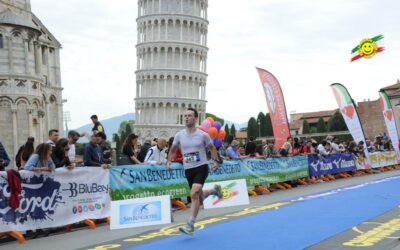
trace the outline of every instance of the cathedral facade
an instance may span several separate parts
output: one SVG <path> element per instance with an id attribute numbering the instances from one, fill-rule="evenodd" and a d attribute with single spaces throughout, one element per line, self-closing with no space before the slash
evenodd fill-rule
<path id="1" fill-rule="evenodd" d="M 208 0 L 138 0 L 138 6 L 137 30 L 138 32 L 137 53 L 136 90 L 135 106 L 136 116 L 134 131 L 142 138 L 167 137 L 174 136 L 176 132 L 184 127 L 184 120 L 183 115 L 188 107 L 193 107 L 199 111 L 199 122 L 205 119 L 206 103 L 206 83 L 207 75 L 206 71 L 208 22 L 207 17 Z"/>
<path id="2" fill-rule="evenodd" d="M 60 59 L 59 52 L 62 46 L 31 11 L 30 0 L 0 0 L 0 140 L 5 147 L 9 155 L 13 159 L 20 145 L 24 144 L 28 136 L 34 136 L 36 145 L 47 140 L 48 130 L 57 129 L 63 134 L 62 91 L 60 69 Z"/>

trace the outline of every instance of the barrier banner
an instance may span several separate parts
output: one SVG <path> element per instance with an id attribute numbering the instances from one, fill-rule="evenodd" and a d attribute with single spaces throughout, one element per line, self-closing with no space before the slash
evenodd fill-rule
<path id="1" fill-rule="evenodd" d="M 16 209 L 9 207 L 10 191 L 6 172 L 0 172 L 0 232 L 5 232 L 13 230 L 21 231 L 62 226 L 78 222 L 87 219 L 99 219 L 109 216 L 110 208 L 109 185 L 109 171 L 96 167 L 83 167 L 70 170 L 64 168 L 56 169 L 54 173 L 38 173 L 30 171 L 19 171 L 22 181 L 22 190 L 19 207 Z"/>
<path id="2" fill-rule="evenodd" d="M 308 156 L 309 168 L 310 176 L 317 176 L 329 174 L 333 174 L 350 171 L 356 170 L 356 167 L 353 154 L 333 154 L 326 157 L 323 156 L 311 155 Z"/>
<path id="3" fill-rule="evenodd" d="M 171 165 L 172 171 L 167 171 L 165 165 L 147 165 L 117 166 L 110 169 L 110 180 L 112 200 L 120 200 L 149 197 L 156 196 L 169 195 L 174 198 L 185 197 L 190 195 L 189 189 L 182 165 L 177 163 Z M 206 182 L 224 181 L 228 180 L 245 179 L 248 187 L 264 184 L 282 182 L 308 176 L 308 161 L 306 156 L 296 156 L 294 157 L 259 159 L 248 159 L 236 161 L 225 161 L 219 167 L 218 172 L 213 172 L 211 162 L 209 165 L 209 175 Z"/>
<path id="4" fill-rule="evenodd" d="M 361 169 L 378 168 L 395 165 L 398 164 L 397 159 L 397 155 L 395 151 L 387 151 L 383 152 L 374 152 L 369 154 L 370 156 L 369 162 L 366 164 L 367 160 L 362 157 L 355 157 L 355 161 L 357 169 Z"/>

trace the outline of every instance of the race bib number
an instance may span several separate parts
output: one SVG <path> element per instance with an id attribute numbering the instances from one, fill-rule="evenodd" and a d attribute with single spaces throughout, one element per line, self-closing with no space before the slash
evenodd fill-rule
<path id="1" fill-rule="evenodd" d="M 192 153 L 188 153 L 184 154 L 184 156 L 183 157 L 185 162 L 188 163 L 196 162 L 200 161 L 200 156 L 199 152 L 194 152 Z"/>

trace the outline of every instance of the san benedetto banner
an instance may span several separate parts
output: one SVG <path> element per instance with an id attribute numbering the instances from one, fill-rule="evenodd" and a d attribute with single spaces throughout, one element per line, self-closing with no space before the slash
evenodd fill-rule
<path id="1" fill-rule="evenodd" d="M 383 114 L 389 137 L 390 137 L 392 144 L 397 156 L 397 160 L 399 161 L 400 159 L 399 144 L 399 139 L 397 131 L 395 119 L 394 114 L 391 103 L 388 96 L 384 91 L 380 91 L 379 94 L 380 96 L 379 101 Z"/>
<path id="2" fill-rule="evenodd" d="M 274 134 L 275 144 L 276 148 L 281 148 L 281 147 L 290 135 L 289 125 L 287 117 L 286 109 L 282 90 L 278 81 L 271 73 L 263 69 L 256 68 L 258 72 L 264 91 L 270 116 Z"/>
<path id="3" fill-rule="evenodd" d="M 123 166 L 116 166 L 110 169 L 110 179 L 112 200 L 123 200 L 156 196 L 169 195 L 174 198 L 185 197 L 190 195 L 189 189 L 182 165 L 176 163 L 171 165 L 172 171 L 167 171 L 165 165 L 145 165 Z M 260 159 L 248 159 L 237 161 L 224 161 L 219 167 L 218 172 L 213 172 L 211 162 L 209 165 L 209 175 L 206 182 L 224 181 L 228 180 L 245 179 L 248 187 L 252 187 L 263 184 L 283 182 L 297 179 L 309 176 L 308 167 L 308 160 L 306 156 L 296 156 L 294 157 Z"/>
<path id="4" fill-rule="evenodd" d="M 361 123 L 355 106 L 351 97 L 347 90 L 341 83 L 335 83 L 330 85 L 332 89 L 336 100 L 338 104 L 340 111 L 344 119 L 348 129 L 356 143 L 363 141 L 364 143 L 364 152 L 368 162 L 369 155 L 367 150 L 365 138 Z"/>
<path id="5" fill-rule="evenodd" d="M 98 219 L 108 217 L 110 212 L 109 181 L 109 171 L 98 167 L 85 167 L 72 170 L 63 169 L 58 169 L 53 173 L 37 173 L 30 171 L 20 171 L 23 189 L 21 194 L 19 207 L 15 210 L 9 206 L 10 194 L 10 190 L 8 186 L 7 172 L 0 172 L 0 232 L 5 232 L 13 230 L 21 231 L 62 226 L 78 222 L 87 219 Z"/>

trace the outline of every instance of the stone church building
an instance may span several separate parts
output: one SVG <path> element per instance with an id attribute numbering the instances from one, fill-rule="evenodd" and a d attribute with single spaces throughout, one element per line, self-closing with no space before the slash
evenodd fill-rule
<path id="1" fill-rule="evenodd" d="M 9 155 L 13 159 L 20 145 L 24 144 L 28 136 L 34 136 L 36 145 L 47 140 L 48 129 L 58 129 L 61 135 L 63 129 L 62 94 L 59 51 L 62 46 L 31 11 L 30 0 L 0 0 L 0 140 L 5 147 Z"/>

